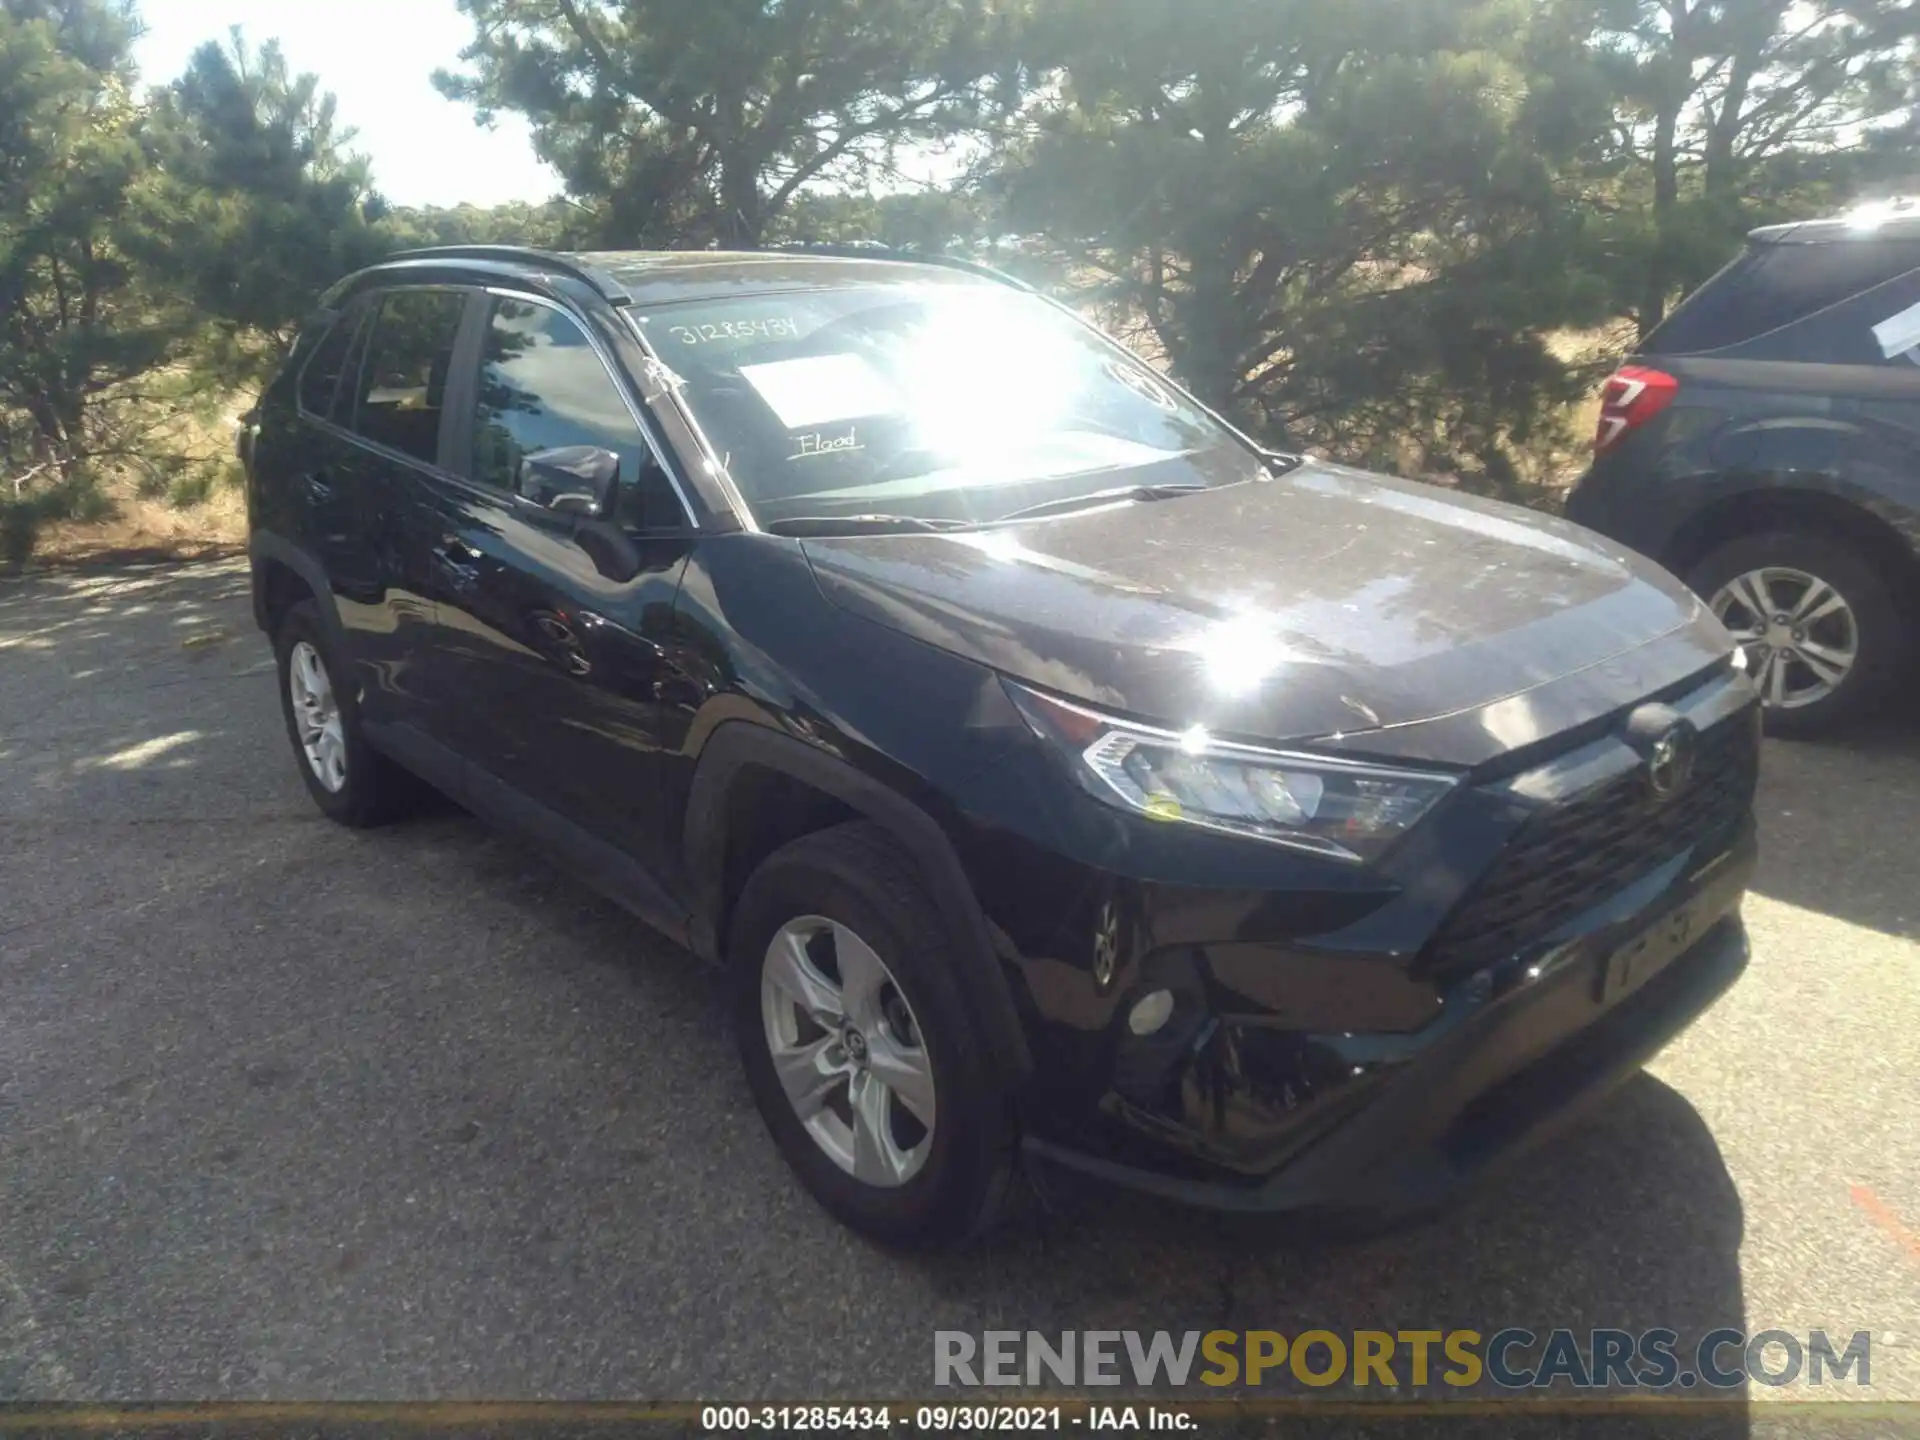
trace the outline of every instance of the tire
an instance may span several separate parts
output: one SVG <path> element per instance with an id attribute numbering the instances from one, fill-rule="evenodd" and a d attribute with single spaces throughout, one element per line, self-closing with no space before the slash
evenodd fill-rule
<path id="1" fill-rule="evenodd" d="M 1851 635 L 1854 659 L 1836 682 L 1809 668 L 1804 658 L 1790 662 L 1778 689 L 1762 642 L 1749 649 L 1749 671 L 1767 701 L 1765 723 L 1768 734 L 1786 738 L 1814 738 L 1834 734 L 1871 712 L 1900 674 L 1908 656 L 1910 639 L 1900 622 L 1895 585 L 1882 566 L 1846 541 L 1818 533 L 1768 532 L 1741 536 L 1725 543 L 1704 557 L 1688 576 L 1689 583 L 1737 633 L 1753 633 L 1748 624 L 1755 608 L 1739 596 L 1775 600 L 1815 594 L 1792 576 L 1809 577 L 1835 594 L 1846 609 L 1815 621 L 1816 629 L 1774 627 L 1774 637 L 1791 645 L 1795 637 L 1818 646 L 1824 658 L 1843 653 L 1842 642 Z M 1753 588 L 1754 577 L 1763 577 L 1764 592 Z M 1787 607 L 1778 607 L 1775 615 L 1790 615 Z"/>
<path id="2" fill-rule="evenodd" d="M 282 712 L 298 769 L 315 803 L 331 820 L 355 828 L 369 828 L 389 823 L 411 808 L 419 782 L 367 745 L 361 728 L 356 696 L 335 678 L 345 673 L 325 633 L 316 601 L 306 600 L 289 607 L 274 636 Z M 311 657 L 331 693 L 337 727 L 340 768 L 323 779 L 322 767 L 309 754 L 295 694 L 295 668 Z"/>
<path id="3" fill-rule="evenodd" d="M 728 958 L 736 1034 L 750 1089 L 775 1142 L 804 1185 L 827 1210 L 853 1230 L 886 1244 L 919 1248 L 947 1246 L 983 1233 L 1006 1212 L 1013 1182 L 1013 1126 L 962 999 L 960 974 L 940 911 L 895 839 L 877 825 L 860 821 L 804 837 L 773 853 L 749 878 L 730 917 Z M 791 988 L 768 987 L 770 968 L 791 977 L 795 938 L 803 935 L 809 985 L 823 978 L 839 988 L 840 1014 L 874 1039 L 863 1042 L 865 1087 L 884 1071 L 897 1077 L 915 1052 L 930 1076 L 932 1126 L 922 1125 L 904 1095 L 926 1106 L 919 1080 L 878 1103 L 889 1129 L 884 1161 L 871 1143 L 864 1147 L 868 1176 L 854 1173 L 862 1151 L 858 1137 L 847 1142 L 856 1159 L 834 1158 L 840 1127 L 853 1131 L 855 1094 L 874 1099 L 871 1088 L 853 1089 L 862 1068 L 849 1040 L 835 1046 L 832 1030 L 800 1015 Z M 828 1139 L 818 1139 L 783 1084 L 775 1062 L 776 1042 L 791 1060 L 805 1044 L 818 1048 L 818 1071 L 805 1072 L 816 1089 L 833 1092 L 812 1113 Z M 885 982 L 879 1007 L 859 1004 L 859 973 L 872 969 L 845 946 L 848 932 L 879 961 Z M 773 1034 L 784 1023 L 794 1026 L 793 1045 Z M 769 958 L 777 942 L 789 963 Z M 875 1183 L 875 1163 L 887 1178 Z"/>

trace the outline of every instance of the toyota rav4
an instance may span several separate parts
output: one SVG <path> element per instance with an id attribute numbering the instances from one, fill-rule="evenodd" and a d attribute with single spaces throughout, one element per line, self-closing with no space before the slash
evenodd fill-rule
<path id="1" fill-rule="evenodd" d="M 1510 507 L 1263 449 L 1064 309 L 1005 277 L 960 263 L 815 253 L 556 254 L 467 246 L 399 256 L 335 286 L 245 429 L 256 618 L 275 643 L 286 723 L 304 783 L 327 816 L 360 827 L 395 816 L 419 778 L 545 845 L 566 869 L 725 974 L 751 1092 L 798 1178 L 845 1223 L 896 1243 L 954 1240 L 992 1220 L 1022 1162 L 1065 1168 L 1199 1205 L 1383 1223 L 1425 1211 L 1635 1069 L 1737 978 L 1747 953 L 1737 909 L 1752 866 L 1759 704 L 1725 628 L 1664 570 L 1581 528 Z"/>

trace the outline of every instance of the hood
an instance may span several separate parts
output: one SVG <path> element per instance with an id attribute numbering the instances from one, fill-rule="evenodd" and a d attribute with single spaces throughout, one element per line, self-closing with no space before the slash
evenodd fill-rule
<path id="1" fill-rule="evenodd" d="M 972 532 L 807 539 L 803 546 L 829 602 L 1041 688 L 1176 729 L 1200 723 L 1218 734 L 1266 741 L 1311 738 L 1413 724 L 1493 704 L 1596 666 L 1695 623 L 1702 607 L 1665 571 L 1574 525 L 1510 506 L 1312 461 L 1291 473 L 1151 503 L 1136 503 Z"/>

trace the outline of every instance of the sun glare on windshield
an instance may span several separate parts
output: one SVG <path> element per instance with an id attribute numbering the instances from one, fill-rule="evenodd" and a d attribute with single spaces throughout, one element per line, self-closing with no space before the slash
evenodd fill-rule
<path id="1" fill-rule="evenodd" d="M 760 524 L 882 515 L 918 521 L 978 523 L 1133 477 L 1183 489 L 1243 478 L 1254 457 L 1214 420 L 1139 363 L 1037 297 L 993 285 L 937 284 L 830 288 L 678 303 L 639 316 L 639 325 L 682 380 L 681 391 Z"/>
<path id="2" fill-rule="evenodd" d="M 963 298 L 944 296 L 926 307 L 926 322 L 905 339 L 898 372 L 904 411 L 921 446 L 951 460 L 958 468 L 1022 454 L 1063 423 L 1071 394 L 1080 389 L 1089 358 L 1084 346 L 1071 345 L 1048 313 L 1035 307 L 969 295 Z"/>

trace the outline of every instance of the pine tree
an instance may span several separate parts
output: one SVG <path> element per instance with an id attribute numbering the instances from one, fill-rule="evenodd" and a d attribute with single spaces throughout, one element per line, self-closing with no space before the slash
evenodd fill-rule
<path id="1" fill-rule="evenodd" d="M 759 245 L 795 199 L 816 186 L 859 187 L 886 172 L 900 146 L 944 142 L 977 126 L 990 109 L 1014 20 L 1007 0 L 585 0 L 459 0 L 477 29 L 464 72 L 436 77 L 446 94 L 474 102 L 482 116 L 516 110 L 531 119 L 539 153 L 560 172 L 571 195 L 598 208 L 601 240 L 621 245 Z"/>
<path id="2" fill-rule="evenodd" d="M 378 226 L 386 208 L 374 189 L 368 162 L 351 149 L 353 135 L 338 126 L 335 101 L 312 74 L 292 75 L 276 43 L 250 48 L 237 29 L 224 46 L 210 42 L 196 50 L 184 74 L 157 93 L 141 132 L 154 167 L 141 196 L 141 258 L 153 273 L 166 276 L 190 296 L 204 317 L 230 335 L 256 334 L 283 348 L 319 293 L 335 279 L 376 259 L 394 243 Z"/>
<path id="3" fill-rule="evenodd" d="M 1611 214 L 1603 253 L 1622 309 L 1635 319 L 1643 336 L 1661 321 L 1674 297 L 1692 288 L 1737 251 L 1743 231 L 1755 224 L 1829 210 L 1892 184 L 1920 182 L 1920 7 L 1907 0 L 1565 0 L 1552 11 L 1558 23 L 1590 35 L 1596 80 L 1614 100 L 1615 114 L 1591 165 L 1571 172 L 1597 207 Z"/>
<path id="4" fill-rule="evenodd" d="M 1594 318 L 1598 292 L 1558 263 L 1556 236 L 1569 219 L 1554 184 L 1556 156 L 1581 129 L 1569 96 L 1528 66 L 1532 8 L 1521 0 L 1364 0 L 1332 7 L 1313 0 L 1058 0 L 1029 44 L 1036 85 L 1023 140 L 1004 155 L 998 180 L 1014 224 L 1118 325 L 1208 401 L 1277 443 L 1315 442 L 1375 463 L 1497 470 L 1500 446 L 1567 398 L 1573 383 L 1544 341 L 1553 326 Z"/>
<path id="5" fill-rule="evenodd" d="M 135 130 L 130 53 L 133 31 L 130 11 L 112 0 L 0 0 L 0 448 L 10 474 L 68 475 L 92 450 L 92 414 L 103 392 L 165 359 L 178 335 L 143 295 L 118 240 L 130 193 L 146 169 Z"/>

